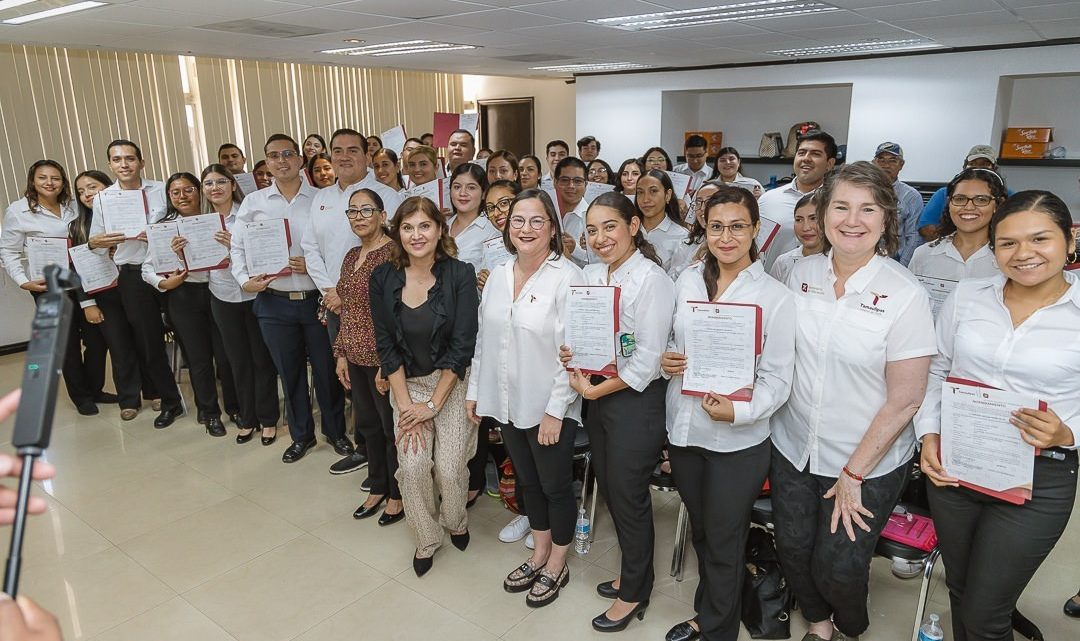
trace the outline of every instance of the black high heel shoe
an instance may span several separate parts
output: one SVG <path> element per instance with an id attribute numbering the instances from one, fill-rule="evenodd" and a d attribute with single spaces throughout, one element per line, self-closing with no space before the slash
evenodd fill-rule
<path id="1" fill-rule="evenodd" d="M 607 581 L 597 585 L 596 588 L 597 593 L 603 598 L 614 599 L 618 598 L 619 589 L 614 587 L 614 581 Z"/>
<path id="2" fill-rule="evenodd" d="M 470 535 L 467 529 L 464 533 L 458 534 L 451 534 L 450 536 L 452 544 L 458 549 L 462 551 L 466 550 L 470 541 Z"/>
<path id="3" fill-rule="evenodd" d="M 273 426 L 274 431 L 274 435 L 270 437 L 261 436 L 261 445 L 266 446 L 272 445 L 276 441 L 277 435 L 277 428 Z M 266 427 L 261 429 L 267 429 Z"/>
<path id="4" fill-rule="evenodd" d="M 237 432 L 236 441 L 237 444 L 243 444 L 249 442 L 253 438 L 257 428 L 249 428 L 250 430 L 246 435 L 238 433 Z"/>
<path id="5" fill-rule="evenodd" d="M 618 620 L 613 620 L 607 617 L 606 612 L 601 614 L 592 620 L 592 626 L 594 630 L 601 632 L 616 632 L 624 630 L 635 616 L 639 620 L 644 620 L 646 610 L 649 604 L 649 600 L 640 601 L 626 616 Z"/>
<path id="6" fill-rule="evenodd" d="M 413 566 L 416 577 L 421 577 L 431 569 L 433 565 L 433 557 L 421 558 L 417 557 L 414 552 Z"/>

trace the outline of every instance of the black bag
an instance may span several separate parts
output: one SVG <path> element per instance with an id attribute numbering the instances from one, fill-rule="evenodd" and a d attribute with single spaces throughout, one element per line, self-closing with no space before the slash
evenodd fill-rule
<path id="1" fill-rule="evenodd" d="M 742 597 L 741 620 L 753 639 L 790 639 L 789 615 L 792 603 L 792 595 L 781 569 L 771 535 L 760 528 L 751 528 L 748 536 L 745 565 L 746 569 Z"/>

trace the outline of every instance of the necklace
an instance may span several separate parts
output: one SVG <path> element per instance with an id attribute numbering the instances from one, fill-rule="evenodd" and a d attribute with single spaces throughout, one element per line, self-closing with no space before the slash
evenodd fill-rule
<path id="1" fill-rule="evenodd" d="M 1066 279 L 1055 293 L 1041 300 L 1027 313 L 1023 317 L 1013 321 L 1014 328 L 1018 327 L 1021 325 L 1035 313 L 1041 309 L 1057 301 L 1065 292 L 1069 287 L 1069 283 Z M 1003 291 L 1003 298 L 1008 299 L 1012 280 L 1007 282 Z M 1011 316 L 1013 310 L 1009 309 Z"/>

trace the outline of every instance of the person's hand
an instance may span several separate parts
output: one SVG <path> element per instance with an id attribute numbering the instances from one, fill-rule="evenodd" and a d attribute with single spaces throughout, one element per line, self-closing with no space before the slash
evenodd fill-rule
<path id="1" fill-rule="evenodd" d="M 276 274 L 272 276 L 265 273 L 263 273 L 251 278 L 242 285 L 243 290 L 250 293 L 257 293 L 266 290 L 269 284 L 277 278 Z"/>
<path id="2" fill-rule="evenodd" d="M 60 627 L 56 617 L 25 596 L 20 596 L 13 600 L 6 594 L 0 593 L 0 639 L 7 641 L 63 641 Z"/>
<path id="3" fill-rule="evenodd" d="M 573 355 L 572 351 L 569 346 L 561 345 L 559 351 L 559 357 L 561 362 L 564 367 L 568 365 L 572 359 Z"/>
<path id="4" fill-rule="evenodd" d="M 417 452 L 427 447 L 428 432 L 432 432 L 434 427 L 431 421 L 420 423 L 413 427 L 406 429 L 402 427 L 397 440 L 397 444 L 398 448 L 406 452 L 412 451 Z"/>
<path id="5" fill-rule="evenodd" d="M 586 393 L 592 385 L 589 376 L 585 375 L 579 368 L 575 368 L 569 372 L 569 381 L 571 388 L 585 399 L 586 397 Z"/>
<path id="6" fill-rule="evenodd" d="M 90 249 L 114 248 L 124 242 L 126 238 L 124 234 L 120 232 L 113 232 L 111 233 L 105 233 L 92 236 L 88 239 L 88 245 Z"/>
<path id="7" fill-rule="evenodd" d="M 14 520 L 18 494 L 16 490 L 5 486 L 0 486 L 0 526 L 11 524 Z M 23 463 L 21 459 L 6 453 L 0 453 L 0 477 L 18 478 L 22 471 Z M 21 391 L 17 389 L 0 398 L 0 424 L 14 414 L 19 402 Z M 55 477 L 56 470 L 54 466 L 44 460 L 37 460 L 33 466 L 32 479 L 37 480 L 46 480 Z M 40 514 L 46 512 L 47 504 L 43 498 L 31 496 L 28 503 L 28 513 L 33 514 Z M 0 634 L 0 639 L 7 638 Z"/>
<path id="8" fill-rule="evenodd" d="M 145 230 L 141 232 L 135 237 L 135 240 L 138 240 L 143 242 L 147 242 L 147 234 Z"/>
<path id="9" fill-rule="evenodd" d="M 160 282 L 159 287 L 164 290 L 172 290 L 178 287 L 186 280 L 188 273 L 186 269 L 182 268 L 178 268 Z"/>
<path id="10" fill-rule="evenodd" d="M 488 269 L 481 269 L 477 276 L 477 288 L 482 291 L 485 285 L 487 280 L 490 273 Z"/>
<path id="11" fill-rule="evenodd" d="M 306 265 L 306 259 L 302 256 L 291 256 L 288 261 L 288 266 L 294 274 L 307 274 Z"/>
<path id="12" fill-rule="evenodd" d="M 481 421 L 481 417 L 476 413 L 477 401 L 467 400 L 465 402 L 465 407 L 468 420 L 472 423 L 478 425 Z"/>
<path id="13" fill-rule="evenodd" d="M 183 256 L 183 248 L 188 245 L 187 239 L 181 236 L 177 236 L 172 239 L 170 246 L 172 251 L 178 255 L 182 260 Z"/>
<path id="14" fill-rule="evenodd" d="M 681 218 L 685 219 L 688 209 L 688 206 L 686 202 L 681 198 L 677 200 Z"/>
<path id="15" fill-rule="evenodd" d="M 1014 426 L 1020 429 L 1021 436 L 1026 443 L 1042 449 L 1061 446 L 1070 447 L 1074 445 L 1074 436 L 1071 429 L 1063 423 L 1058 415 L 1051 408 L 1044 411 L 1035 409 L 1023 408 L 1013 412 L 1010 421 Z"/>
<path id="16" fill-rule="evenodd" d="M 47 291 L 46 281 L 42 279 L 28 281 L 19 286 L 21 289 L 32 292 L 43 292 Z"/>
<path id="17" fill-rule="evenodd" d="M 375 383 L 376 389 L 379 393 L 384 395 L 388 393 L 390 389 L 390 385 L 386 378 L 383 377 L 381 373 L 381 368 L 379 368 L 375 375 Z"/>
<path id="18" fill-rule="evenodd" d="M 563 255 L 568 258 L 570 257 L 575 250 L 576 241 L 568 234 L 564 232 L 561 239 L 562 241 Z"/>
<path id="19" fill-rule="evenodd" d="M 323 304 L 332 312 L 336 314 L 339 313 L 342 305 L 341 299 L 337 293 L 335 288 L 328 288 L 323 295 Z"/>
<path id="20" fill-rule="evenodd" d="M 101 324 L 104 319 L 103 314 L 98 305 L 93 305 L 83 309 L 84 316 L 87 322 L 91 324 Z"/>
<path id="21" fill-rule="evenodd" d="M 351 390 L 351 382 L 349 374 L 348 362 L 346 357 L 337 357 L 336 362 L 336 373 L 339 381 L 346 390 Z"/>
<path id="22" fill-rule="evenodd" d="M 554 445 L 558 443 L 561 435 L 563 421 L 550 415 L 545 414 L 541 420 L 538 431 L 538 441 L 539 445 L 544 446 Z"/>
<path id="23" fill-rule="evenodd" d="M 719 395 L 709 392 L 702 399 L 701 406 L 713 421 L 719 421 L 730 422 L 734 420 L 734 408 L 731 400 L 721 395 Z"/>
<path id="24" fill-rule="evenodd" d="M 399 426 L 404 429 L 413 427 L 419 424 L 430 421 L 434 418 L 435 414 L 425 403 L 418 403 L 414 402 L 405 407 L 399 414 Z"/>
<path id="25" fill-rule="evenodd" d="M 221 244 L 228 248 L 231 248 L 231 242 L 232 234 L 227 230 L 222 230 L 214 233 L 214 239 Z"/>
<path id="26" fill-rule="evenodd" d="M 831 520 L 830 532 L 836 534 L 838 523 L 842 523 L 850 541 L 856 541 L 853 524 L 866 532 L 870 532 L 871 528 L 863 519 L 863 517 L 874 518 L 873 514 L 862 505 L 861 498 L 861 483 L 842 472 L 837 481 L 826 493 L 822 498 L 826 499 L 835 498 Z"/>
<path id="27" fill-rule="evenodd" d="M 940 461 L 939 452 L 940 436 L 936 434 L 925 434 L 921 440 L 920 469 L 936 486 L 941 487 L 952 486 L 959 486 L 959 480 L 948 475 Z"/>
<path id="28" fill-rule="evenodd" d="M 666 375 L 673 376 L 681 374 L 686 370 L 687 362 L 687 357 L 683 354 L 675 352 L 664 352 L 661 356 L 661 367 Z"/>

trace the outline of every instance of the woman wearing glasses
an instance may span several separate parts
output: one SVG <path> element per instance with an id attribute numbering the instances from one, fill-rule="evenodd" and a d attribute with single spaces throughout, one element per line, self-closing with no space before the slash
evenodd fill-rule
<path id="1" fill-rule="evenodd" d="M 512 201 L 522 190 L 518 183 L 510 180 L 497 180 L 490 184 L 484 195 L 483 204 L 483 212 L 500 235 L 504 230 Z M 482 261 L 482 266 L 477 275 L 477 287 L 482 290 L 491 271 L 500 264 L 509 260 L 510 255 L 495 251 L 498 247 L 487 248 L 488 246 L 498 243 L 502 236 L 495 236 L 484 243 L 485 248 Z"/>
<path id="2" fill-rule="evenodd" d="M 689 207 L 689 213 L 692 217 L 690 229 L 686 239 L 676 249 L 672 262 L 672 268 L 669 272 L 673 279 L 677 280 L 680 274 L 689 266 L 699 261 L 704 257 L 705 225 L 704 214 L 706 205 L 710 197 L 723 187 L 723 184 L 715 181 L 707 181 L 700 186 L 695 193 Z"/>
<path id="3" fill-rule="evenodd" d="M 274 443 L 280 412 L 277 374 L 252 308 L 256 295 L 243 290 L 229 269 L 209 271 L 210 309 L 221 339 L 235 386 L 239 412 L 237 443 L 242 444 L 251 440 L 261 426 L 261 441 L 264 446 Z M 203 171 L 201 177 L 203 191 L 211 213 L 221 215 L 226 230 L 217 233 L 218 241 L 231 248 L 232 232 L 241 200 L 241 191 L 231 173 L 222 164 L 212 164 Z"/>
<path id="4" fill-rule="evenodd" d="M 663 171 L 673 171 L 673 164 L 667 152 L 660 146 L 649 148 L 642 157 L 643 172 L 655 169 Z"/>
<path id="5" fill-rule="evenodd" d="M 601 159 L 594 159 L 588 163 L 587 177 L 589 182 L 592 182 L 616 186 L 616 177 L 609 164 Z"/>

